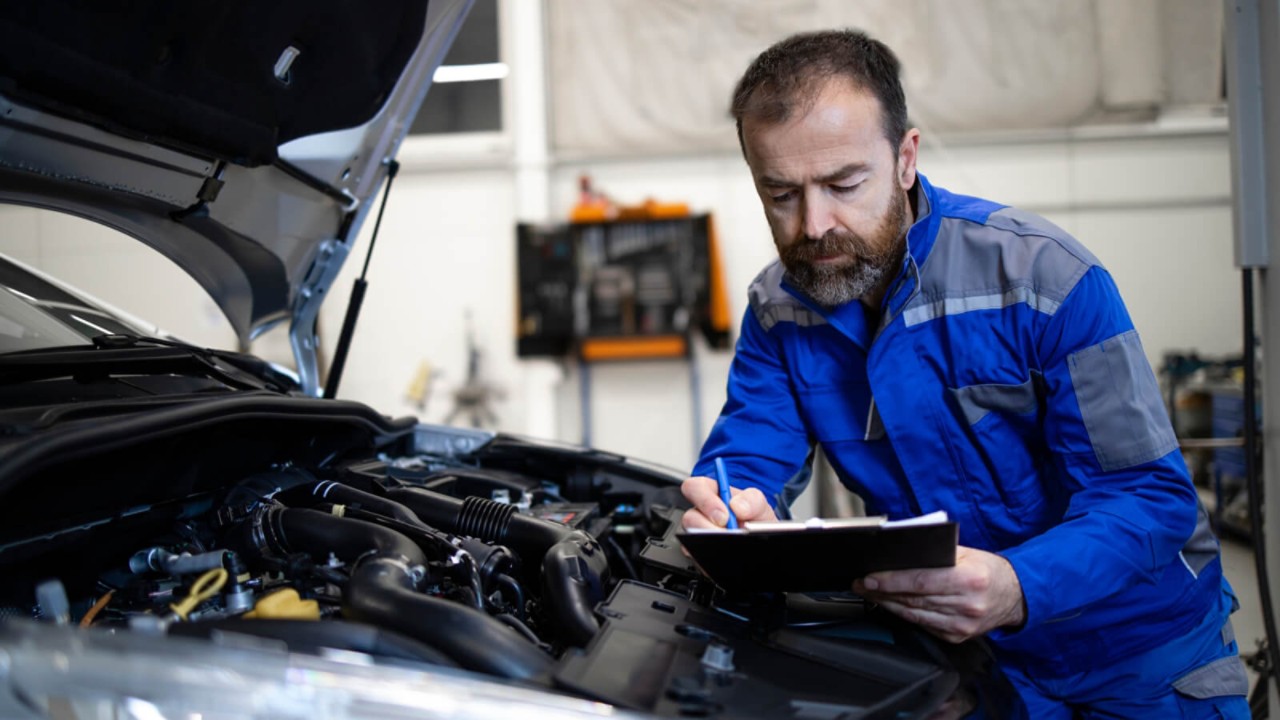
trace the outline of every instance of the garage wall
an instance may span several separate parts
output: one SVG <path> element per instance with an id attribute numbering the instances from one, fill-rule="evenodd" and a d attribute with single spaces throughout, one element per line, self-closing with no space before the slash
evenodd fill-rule
<path id="1" fill-rule="evenodd" d="M 926 142 L 919 165 L 934 184 L 1040 212 L 1082 240 L 1114 274 L 1153 365 L 1169 350 L 1195 350 L 1207 356 L 1241 351 L 1239 284 L 1232 262 L 1228 137 L 1223 124 L 1210 122 L 1208 127 L 1163 127 L 1065 132 L 1027 136 L 953 138 L 945 142 Z M 553 177 L 553 204 L 563 212 L 572 204 L 578 175 L 588 171 L 600 187 L 622 201 L 636 202 L 649 195 L 666 200 L 688 200 L 694 209 L 715 213 L 726 261 L 733 318 L 740 318 L 746 306 L 746 286 L 775 253 L 745 165 L 737 156 L 599 162 L 558 167 Z M 689 401 L 690 368 L 681 361 L 597 365 L 592 368 L 591 440 L 596 446 L 688 466 L 695 454 L 693 404 Z M 698 427 L 705 434 L 723 402 L 729 354 L 699 348 L 697 368 L 701 387 Z M 573 373 L 558 393 L 558 433 L 568 440 L 582 433 L 577 373 Z"/>

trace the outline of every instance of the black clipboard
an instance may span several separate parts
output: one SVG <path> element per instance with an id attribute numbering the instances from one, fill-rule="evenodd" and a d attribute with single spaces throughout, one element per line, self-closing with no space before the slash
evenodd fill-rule
<path id="1" fill-rule="evenodd" d="M 854 580 L 876 571 L 955 566 L 959 526 L 953 521 L 882 525 L 883 518 L 861 518 L 850 521 L 832 521 L 813 523 L 748 523 L 740 530 L 680 532 L 676 537 L 688 551 L 702 571 L 718 585 L 730 592 L 796 592 L 849 591 Z"/>

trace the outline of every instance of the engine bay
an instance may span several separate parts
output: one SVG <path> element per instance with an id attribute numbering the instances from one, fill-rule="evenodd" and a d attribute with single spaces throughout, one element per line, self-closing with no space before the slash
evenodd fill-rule
<path id="1" fill-rule="evenodd" d="M 597 451 L 384 418 L 357 404 L 317 400 L 240 398 L 118 417 L 63 418 L 24 442 L 20 465 L 0 463 L 7 500 L 0 512 L 0 565 L 6 573 L 0 615 L 28 622 L 63 622 L 91 632 L 193 638 L 216 644 L 241 636 L 268 640 L 292 653 L 355 652 L 381 664 L 449 668 L 662 716 L 733 717 L 924 717 L 982 662 L 968 648 L 944 646 L 848 594 L 728 596 L 698 572 L 674 539 L 683 508 L 676 474 Z M 290 413 L 294 403 L 305 403 L 310 414 Z M 69 452 L 67 437 L 85 442 Z"/>

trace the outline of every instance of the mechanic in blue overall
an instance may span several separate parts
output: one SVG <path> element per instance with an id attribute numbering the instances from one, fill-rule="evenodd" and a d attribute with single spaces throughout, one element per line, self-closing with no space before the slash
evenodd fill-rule
<path id="1" fill-rule="evenodd" d="M 812 446 L 819 444 L 843 483 L 864 499 L 868 512 L 901 519 L 943 509 L 958 523 L 960 543 L 955 568 L 875 573 L 855 582 L 853 590 L 949 642 L 984 636 L 1020 697 L 1030 718 L 1247 718 L 1247 680 L 1228 619 L 1236 600 L 1223 576 L 1218 546 L 1178 448 L 1153 374 L 1113 279 L 1088 250 L 1061 229 L 1035 215 L 933 186 L 916 168 L 920 131 L 909 126 L 897 59 L 889 48 L 857 31 L 795 35 L 760 54 L 740 80 L 731 103 L 740 141 L 780 257 L 753 280 L 729 377 L 726 403 L 682 492 L 695 508 L 685 515 L 685 527 L 724 526 L 728 517 L 715 483 L 714 459 L 722 458 L 733 481 L 731 508 L 740 521 L 776 519 L 802 490 Z"/>

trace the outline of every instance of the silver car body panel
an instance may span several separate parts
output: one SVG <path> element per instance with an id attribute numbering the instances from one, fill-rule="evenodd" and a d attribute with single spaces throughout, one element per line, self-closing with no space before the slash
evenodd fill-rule
<path id="1" fill-rule="evenodd" d="M 258 334 L 287 319 L 303 388 L 312 395 L 321 392 L 314 320 L 385 180 L 390 164 L 473 0 L 433 0 L 429 5 L 420 42 L 381 110 L 366 125 L 302 138 L 279 147 L 280 162 L 254 167 L 235 165 L 126 137 L 46 112 L 0 94 L 0 201 L 59 211 L 92 220 L 136 238 L 164 255 L 193 277 L 223 311 L 243 347 Z"/>

